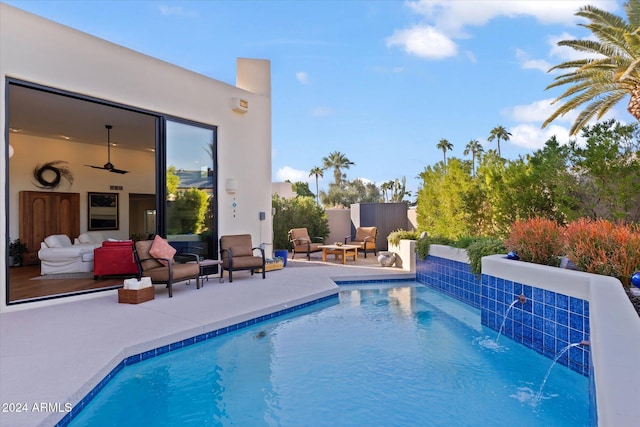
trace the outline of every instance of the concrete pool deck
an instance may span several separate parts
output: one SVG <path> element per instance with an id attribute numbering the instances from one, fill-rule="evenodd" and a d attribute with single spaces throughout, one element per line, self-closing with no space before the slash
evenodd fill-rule
<path id="1" fill-rule="evenodd" d="M 138 305 L 118 304 L 116 290 L 103 292 L 92 298 L 0 314 L 0 405 L 0 425 L 18 427 L 54 425 L 66 415 L 65 403 L 76 404 L 126 357 L 214 330 L 337 293 L 338 289 L 332 279 L 349 280 L 361 279 L 414 278 L 415 274 L 396 268 L 382 268 L 372 259 L 344 265 L 331 262 L 289 260 L 290 265 L 281 270 L 267 272 L 265 281 L 258 275 L 250 276 L 248 272 L 234 272 L 234 282 L 219 283 L 217 277 L 210 276 L 201 289 L 182 284 L 174 285 L 173 298 L 169 298 L 164 286 L 155 286 L 155 299 Z"/>

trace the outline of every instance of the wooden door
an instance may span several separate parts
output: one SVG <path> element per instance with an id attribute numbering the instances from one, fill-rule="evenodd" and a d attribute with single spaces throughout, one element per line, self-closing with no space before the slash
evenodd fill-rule
<path id="1" fill-rule="evenodd" d="M 72 240 L 80 234 L 80 197 L 79 193 L 20 191 L 19 196 L 19 228 L 20 240 L 27 245 L 28 252 L 23 257 L 23 264 L 34 264 L 38 263 L 37 253 L 41 244 L 48 235 L 65 234 Z"/>

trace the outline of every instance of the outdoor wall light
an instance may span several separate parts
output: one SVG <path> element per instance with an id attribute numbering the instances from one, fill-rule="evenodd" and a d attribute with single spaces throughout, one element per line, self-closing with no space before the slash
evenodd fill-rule
<path id="1" fill-rule="evenodd" d="M 238 186 L 237 180 L 234 178 L 230 178 L 226 180 L 225 185 L 225 189 L 227 193 L 232 194 L 236 193 Z"/>
<path id="2" fill-rule="evenodd" d="M 14 154 L 14 150 L 11 144 L 9 144 L 8 150 L 9 158 L 12 158 Z"/>
<path id="3" fill-rule="evenodd" d="M 248 105 L 249 105 L 248 101 L 240 98 L 232 98 L 232 110 L 235 112 L 243 114 L 247 112 L 248 110 Z"/>

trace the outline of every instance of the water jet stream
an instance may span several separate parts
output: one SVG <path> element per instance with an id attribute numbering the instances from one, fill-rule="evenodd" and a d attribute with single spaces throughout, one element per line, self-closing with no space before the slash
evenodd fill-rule
<path id="1" fill-rule="evenodd" d="M 519 295 L 517 299 L 512 302 L 508 308 L 505 314 L 497 337 L 496 338 L 495 343 L 497 344 L 501 334 L 504 327 L 509 313 L 513 307 L 517 302 L 521 302 L 523 305 L 526 301 L 526 297 L 522 294 L 520 295 Z"/>
<path id="2" fill-rule="evenodd" d="M 571 348 L 582 345 L 589 345 L 589 342 L 585 340 L 581 340 L 583 341 L 570 344 L 563 348 L 560 353 L 556 356 L 548 370 L 546 374 L 539 390 L 534 400 L 536 402 L 540 401 L 542 394 L 543 389 L 546 383 L 553 368 L 561 356 Z"/>

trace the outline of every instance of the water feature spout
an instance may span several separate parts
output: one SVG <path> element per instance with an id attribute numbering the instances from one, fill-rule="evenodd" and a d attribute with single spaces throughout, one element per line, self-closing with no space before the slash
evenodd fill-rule
<path id="1" fill-rule="evenodd" d="M 526 303 L 526 298 L 524 294 L 520 294 L 517 299 L 512 302 L 508 308 L 505 314 L 497 337 L 496 338 L 495 343 L 497 344 L 501 334 L 504 327 L 509 313 L 513 307 L 517 302 L 524 304 Z"/>
<path id="2" fill-rule="evenodd" d="M 590 342 L 587 340 L 582 340 L 579 344 L 583 346 L 590 346 Z"/>
<path id="3" fill-rule="evenodd" d="M 543 389 L 546 383 L 553 368 L 561 356 L 571 348 L 576 347 L 581 345 L 585 345 L 586 342 L 588 346 L 588 341 L 582 340 L 583 341 L 570 344 L 563 348 L 560 352 L 554 359 L 546 374 L 539 390 L 535 398 L 536 402 L 540 401 L 542 394 Z"/>

